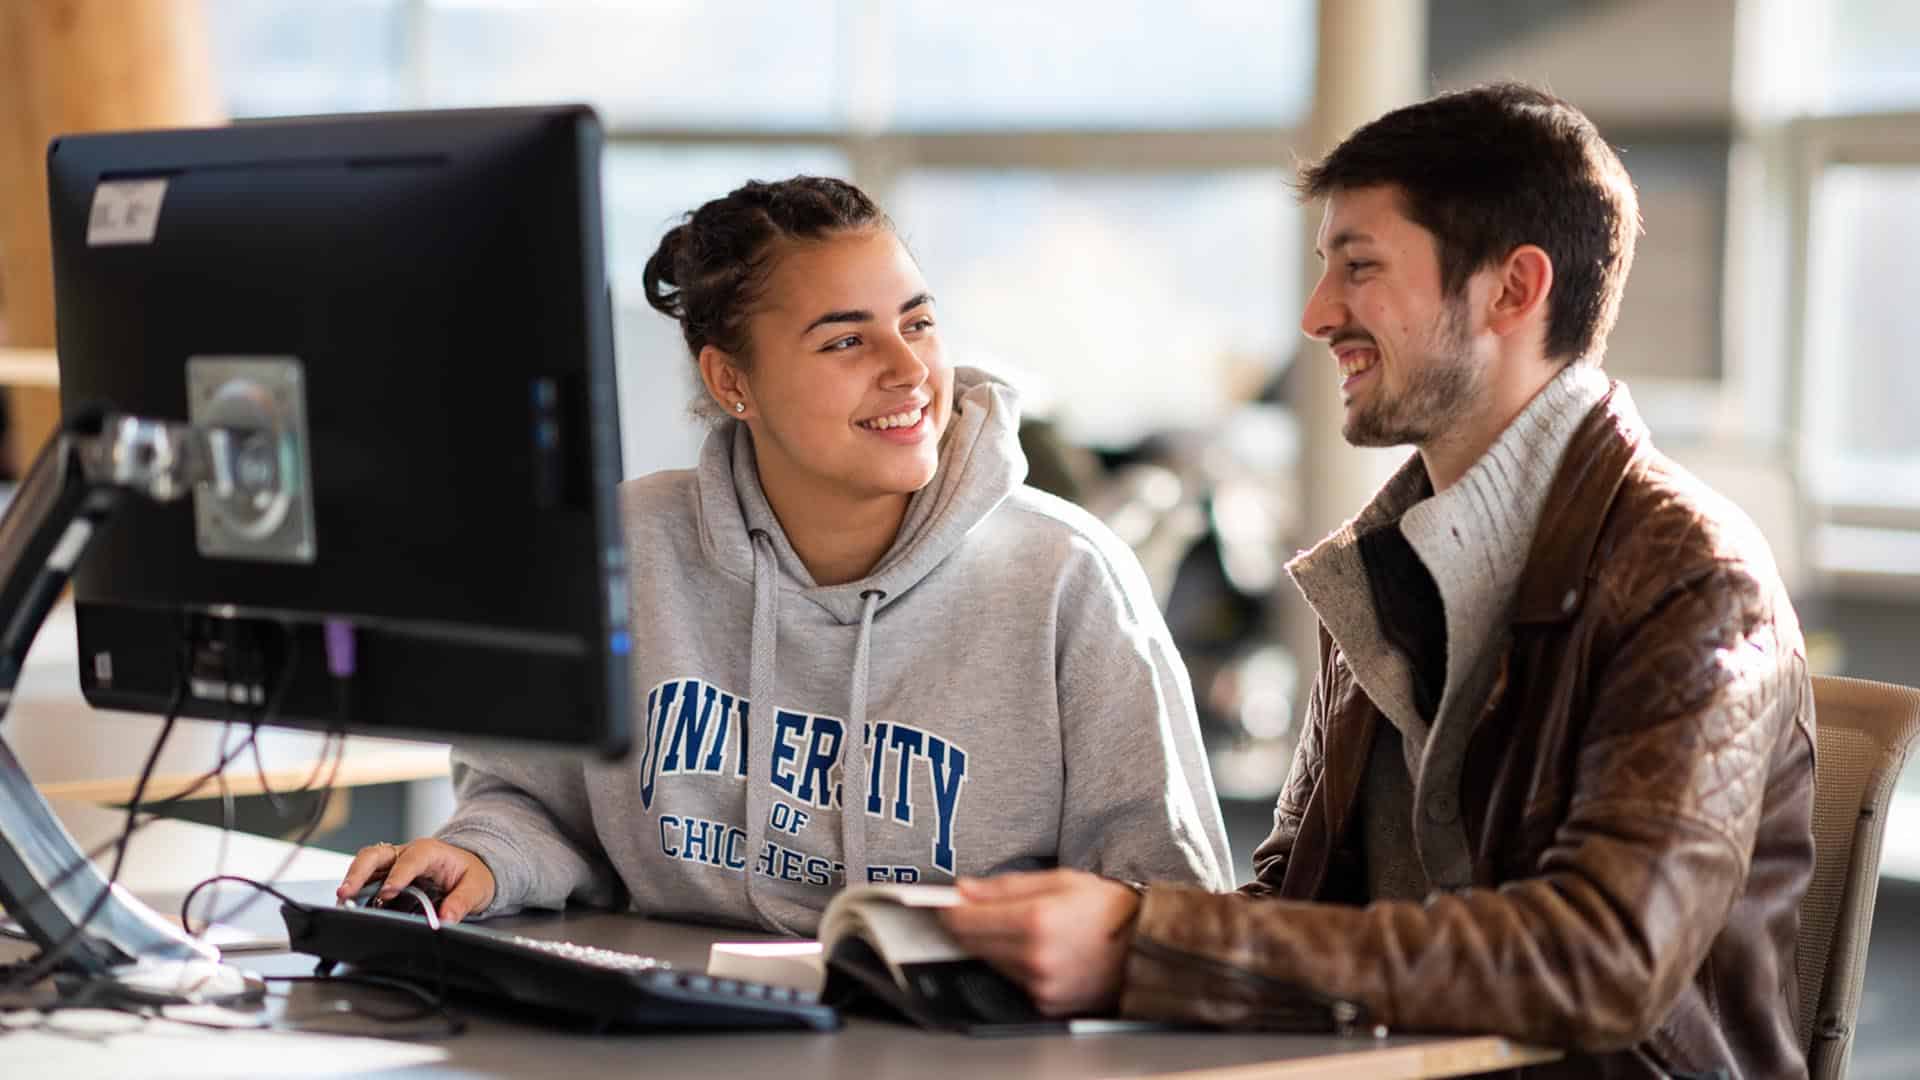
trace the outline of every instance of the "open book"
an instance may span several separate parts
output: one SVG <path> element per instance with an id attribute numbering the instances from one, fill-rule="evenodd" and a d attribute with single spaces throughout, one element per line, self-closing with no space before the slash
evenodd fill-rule
<path id="1" fill-rule="evenodd" d="M 817 990 L 828 1003 L 855 1008 L 874 1006 L 927 1028 L 983 1035 L 1091 1031 L 1131 1025 L 1107 1021 L 1053 1020 L 1040 1015 L 1023 989 L 979 959 L 968 955 L 940 924 L 935 910 L 960 903 L 958 892 L 950 886 L 879 884 L 852 887 L 840 893 L 823 912 L 818 942 L 715 943 L 710 950 L 709 974 Z"/>

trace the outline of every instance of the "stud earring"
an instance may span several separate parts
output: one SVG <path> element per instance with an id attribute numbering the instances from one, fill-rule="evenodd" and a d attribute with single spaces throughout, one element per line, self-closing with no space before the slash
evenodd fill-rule
<path id="1" fill-rule="evenodd" d="M 737 414 L 744 413 L 746 407 L 743 401 L 736 401 L 733 406 L 734 410 Z"/>

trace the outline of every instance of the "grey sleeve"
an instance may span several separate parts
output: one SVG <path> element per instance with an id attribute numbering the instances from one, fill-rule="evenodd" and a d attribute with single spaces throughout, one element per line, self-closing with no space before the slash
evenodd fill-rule
<path id="1" fill-rule="evenodd" d="M 1125 552 L 1098 559 L 1065 582 L 1060 596 L 1057 687 L 1065 778 L 1059 855 L 1062 864 L 1129 880 L 1185 882 L 1217 890 L 1232 888 L 1232 865 L 1222 818 L 1200 734 L 1188 675 L 1137 563 Z"/>
<path id="2" fill-rule="evenodd" d="M 581 763 L 556 756 L 455 750 L 452 755 L 452 776 L 458 803 L 453 816 L 435 833 L 438 839 L 473 852 L 484 861 L 495 878 L 495 897 L 477 916 L 508 915 L 525 907 L 563 909 L 570 900 L 607 908 L 618 903 L 623 889 L 597 838 Z"/>

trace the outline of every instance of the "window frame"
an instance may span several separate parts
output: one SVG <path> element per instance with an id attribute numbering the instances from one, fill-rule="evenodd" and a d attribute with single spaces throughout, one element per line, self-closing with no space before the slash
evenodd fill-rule
<path id="1" fill-rule="evenodd" d="M 1787 384 L 1791 389 L 1783 403 L 1786 428 L 1792 439 L 1791 465 L 1801 488 L 1810 569 L 1841 592 L 1891 591 L 1920 596 L 1920 500 L 1845 499 L 1822 491 L 1816 479 L 1822 459 L 1838 450 L 1809 419 L 1808 400 L 1823 390 L 1818 320 L 1812 312 L 1821 246 L 1818 198 L 1822 177 L 1832 167 L 1920 167 L 1920 110 L 1866 114 L 1798 115 L 1784 123 L 1777 138 L 1779 147 L 1769 155 L 1786 172 L 1787 212 L 1786 306 Z"/>

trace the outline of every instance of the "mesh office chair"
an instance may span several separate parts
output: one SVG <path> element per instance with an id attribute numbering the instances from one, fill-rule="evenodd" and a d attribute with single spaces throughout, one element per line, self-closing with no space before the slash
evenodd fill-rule
<path id="1" fill-rule="evenodd" d="M 1851 1052 L 1853 1029 L 1860 1002 L 1887 811 L 1896 781 L 1920 733 L 1920 690 L 1848 678 L 1815 676 L 1813 682 L 1817 739 L 1814 820 L 1815 868 L 1800 910 L 1796 981 L 1800 1000 L 1799 1030 L 1813 1080 L 1844 1077 Z"/>

